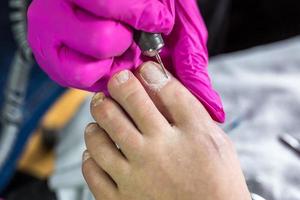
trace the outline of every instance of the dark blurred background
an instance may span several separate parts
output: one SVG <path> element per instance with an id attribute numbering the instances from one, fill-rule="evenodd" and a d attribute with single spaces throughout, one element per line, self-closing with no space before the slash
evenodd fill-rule
<path id="1" fill-rule="evenodd" d="M 207 24 L 210 36 L 209 43 L 209 49 L 212 56 L 220 53 L 230 52 L 239 50 L 288 38 L 300 34 L 300 1 L 296 0 L 227 0 L 198 0 L 200 9 L 201 10 Z"/>
<path id="2" fill-rule="evenodd" d="M 300 0 L 234 0 L 198 0 L 199 7 L 206 22 L 210 34 L 209 47 L 211 55 L 214 55 L 226 52 L 230 52 L 284 39 L 300 34 Z M 3 0 L 0 4 L 0 41 L 1 49 L 13 48 L 15 47 L 11 31 L 9 17 L 8 0 Z M 28 2 L 31 0 L 24 0 Z"/>

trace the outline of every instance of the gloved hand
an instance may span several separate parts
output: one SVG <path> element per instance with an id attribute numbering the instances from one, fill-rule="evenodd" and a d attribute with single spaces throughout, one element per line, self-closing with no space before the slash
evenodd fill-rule
<path id="1" fill-rule="evenodd" d="M 33 0 L 28 10 L 28 40 L 38 63 L 52 79 L 62 85 L 92 91 L 106 91 L 108 78 L 121 69 L 135 69 L 143 61 L 143 57 L 133 38 L 133 30 L 141 30 L 147 32 L 162 33 L 165 40 L 166 46 L 161 54 L 166 66 L 173 66 L 170 70 L 204 105 L 214 119 L 223 123 L 225 116 L 220 98 L 213 89 L 207 72 L 208 56 L 206 47 L 207 37 L 207 30 L 201 17 L 195 0 L 87 0 Z"/>

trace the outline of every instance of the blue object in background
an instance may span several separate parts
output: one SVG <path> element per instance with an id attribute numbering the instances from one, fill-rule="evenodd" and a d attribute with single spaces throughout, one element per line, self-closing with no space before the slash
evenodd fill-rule
<path id="1" fill-rule="evenodd" d="M 9 183 L 16 169 L 16 165 L 25 146 L 31 134 L 37 126 L 41 118 L 48 109 L 65 90 L 65 89 L 59 86 L 48 78 L 46 74 L 35 64 L 31 70 L 25 101 L 25 103 L 22 109 L 24 116 L 17 136 L 10 151 L 9 155 L 2 166 L 0 166 L 0 195 Z M 1 1 L 0 4 L 0 72 L 0 109 L 2 108 L 4 99 L 5 86 L 6 86 L 11 64 L 14 58 L 17 48 L 11 32 L 10 22 L 8 18 L 9 14 L 8 9 L 8 1 Z"/>

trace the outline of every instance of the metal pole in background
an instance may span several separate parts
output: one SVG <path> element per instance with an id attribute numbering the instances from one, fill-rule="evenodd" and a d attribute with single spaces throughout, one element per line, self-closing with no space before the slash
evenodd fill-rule
<path id="1" fill-rule="evenodd" d="M 26 24 L 26 15 L 27 7 L 30 1 L 24 0 L 9 0 L 9 5 L 11 10 L 10 14 L 10 18 L 12 25 L 12 30 L 13 34 L 18 46 L 18 50 L 15 55 L 9 70 L 9 74 L 4 92 L 4 102 L 2 106 L 2 110 L 0 118 L 1 127 L 0 132 L 0 169 L 3 164 L 8 157 L 16 139 L 18 135 L 20 126 L 22 122 L 23 118 L 23 109 L 25 97 L 26 96 L 27 86 L 31 68 L 33 61 L 30 48 L 29 48 L 26 37 L 27 33 Z"/>
<path id="2" fill-rule="evenodd" d="M 10 152 L 13 146 L 15 140 L 19 131 L 19 127 L 22 122 L 23 116 L 23 109 L 27 86 L 29 76 L 32 63 L 25 61 L 22 57 L 19 50 L 17 51 L 14 58 L 12 65 L 11 65 L 7 83 L 5 90 L 4 96 L 5 98 L 1 114 L 1 121 L 2 127 L 1 125 L 0 140 L 0 166 L 2 166 Z"/>

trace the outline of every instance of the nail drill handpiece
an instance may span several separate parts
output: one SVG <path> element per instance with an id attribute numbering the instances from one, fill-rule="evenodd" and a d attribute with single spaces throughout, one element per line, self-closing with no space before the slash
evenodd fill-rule
<path id="1" fill-rule="evenodd" d="M 144 55 L 148 56 L 149 57 L 155 57 L 157 61 L 160 65 L 166 77 L 168 78 L 168 75 L 165 67 L 159 54 L 161 50 L 164 46 L 164 41 L 161 35 L 162 34 L 154 33 L 140 32 L 138 37 L 137 42 Z"/>

